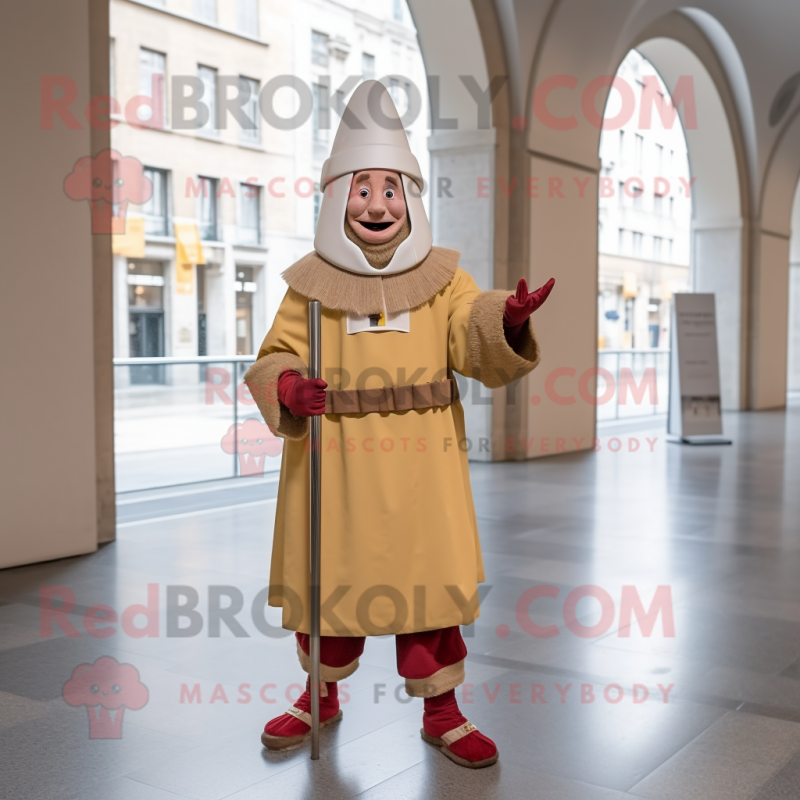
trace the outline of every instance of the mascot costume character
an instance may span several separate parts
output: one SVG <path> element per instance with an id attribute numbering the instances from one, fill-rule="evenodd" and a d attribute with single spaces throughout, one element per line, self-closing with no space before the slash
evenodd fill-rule
<path id="1" fill-rule="evenodd" d="M 282 627 L 295 631 L 300 665 L 309 673 L 309 482 L 308 417 L 321 414 L 322 501 L 320 685 L 318 689 L 321 727 L 342 719 L 336 685 L 356 671 L 368 636 L 395 634 L 398 671 L 410 696 L 424 698 L 421 736 L 460 766 L 479 769 L 497 762 L 498 748 L 460 713 L 454 689 L 464 681 L 465 644 L 458 626 L 471 624 L 479 614 L 477 586 L 484 576 L 466 454 L 464 416 L 453 373 L 477 379 L 489 388 L 499 387 L 530 373 L 541 359 L 530 317 L 552 291 L 553 280 L 530 294 L 523 278 L 512 296 L 506 291 L 480 291 L 472 277 L 458 266 L 458 251 L 432 246 L 432 234 L 421 197 L 423 177 L 388 91 L 377 81 L 366 81 L 354 90 L 321 175 L 322 200 L 313 250 L 283 273 L 288 290 L 245 381 L 271 431 L 286 439 L 280 475 L 270 578 L 270 605 L 282 607 Z M 310 684 L 289 711 L 267 722 L 261 741 L 270 750 L 288 750 L 310 739 Z M 321 301 L 322 378 L 309 378 L 308 302 Z"/>

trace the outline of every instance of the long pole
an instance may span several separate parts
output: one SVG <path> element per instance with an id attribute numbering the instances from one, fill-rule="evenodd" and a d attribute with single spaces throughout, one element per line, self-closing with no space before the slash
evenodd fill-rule
<path id="1" fill-rule="evenodd" d="M 321 416 L 311 416 L 310 421 L 310 681 L 312 728 L 311 745 L 311 760 L 319 760 L 319 738 L 320 650 L 320 546 L 321 524 Z M 309 303 L 309 378 L 321 378 L 321 302 L 312 299 Z"/>

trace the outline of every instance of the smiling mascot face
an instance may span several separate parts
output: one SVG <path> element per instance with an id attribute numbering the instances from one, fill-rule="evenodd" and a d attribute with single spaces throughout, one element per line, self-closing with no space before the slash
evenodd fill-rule
<path id="1" fill-rule="evenodd" d="M 324 163 L 320 182 L 321 202 L 314 243 L 317 254 L 331 264 L 355 274 L 388 276 L 412 269 L 426 258 L 432 247 L 431 229 L 422 199 L 424 183 L 418 161 L 411 152 L 403 124 L 386 87 L 376 81 L 364 81 L 353 93 L 334 139 L 331 155 Z M 385 245 L 393 240 L 396 246 L 387 263 L 374 268 L 364 255 L 365 249 L 375 261 L 374 251 L 368 249 Z"/>
<path id="2" fill-rule="evenodd" d="M 363 241 L 373 244 L 382 244 L 392 239 L 401 229 L 407 213 L 401 178 L 398 173 L 385 170 L 371 170 L 354 173 L 347 205 L 347 217 L 351 227 Z"/>

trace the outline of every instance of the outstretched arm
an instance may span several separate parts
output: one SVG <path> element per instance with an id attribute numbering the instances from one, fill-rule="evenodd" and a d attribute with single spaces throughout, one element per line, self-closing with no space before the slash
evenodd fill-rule
<path id="1" fill-rule="evenodd" d="M 459 268 L 452 282 L 449 317 L 449 357 L 451 369 L 477 380 L 492 389 L 508 384 L 530 372 L 538 365 L 540 358 L 539 346 L 530 321 L 531 312 L 543 302 L 551 288 L 544 287 L 531 298 L 523 281 L 518 288 L 518 294 L 510 297 L 507 292 L 500 290 L 480 292 L 472 277 Z M 505 323 L 511 323 L 510 331 Z M 511 313 L 506 316 L 507 306 Z"/>

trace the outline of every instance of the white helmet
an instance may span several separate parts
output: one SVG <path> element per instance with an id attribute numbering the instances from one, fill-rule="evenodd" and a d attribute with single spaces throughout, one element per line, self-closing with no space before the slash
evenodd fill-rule
<path id="1" fill-rule="evenodd" d="M 388 275 L 405 271 L 419 264 L 429 254 L 432 244 L 431 229 L 421 198 L 424 182 L 418 162 L 410 150 L 407 137 L 395 106 L 385 86 L 378 81 L 368 80 L 357 87 L 345 110 L 334 140 L 330 157 L 323 164 L 320 186 L 322 198 L 314 244 L 315 250 L 330 263 L 354 273 L 370 275 Z M 410 228 L 409 236 L 400 243 L 388 265 L 382 269 L 376 269 L 368 263 L 361 249 L 346 236 L 344 228 L 346 209 L 353 174 L 364 169 L 381 169 L 399 172 L 402 178 Z"/>

